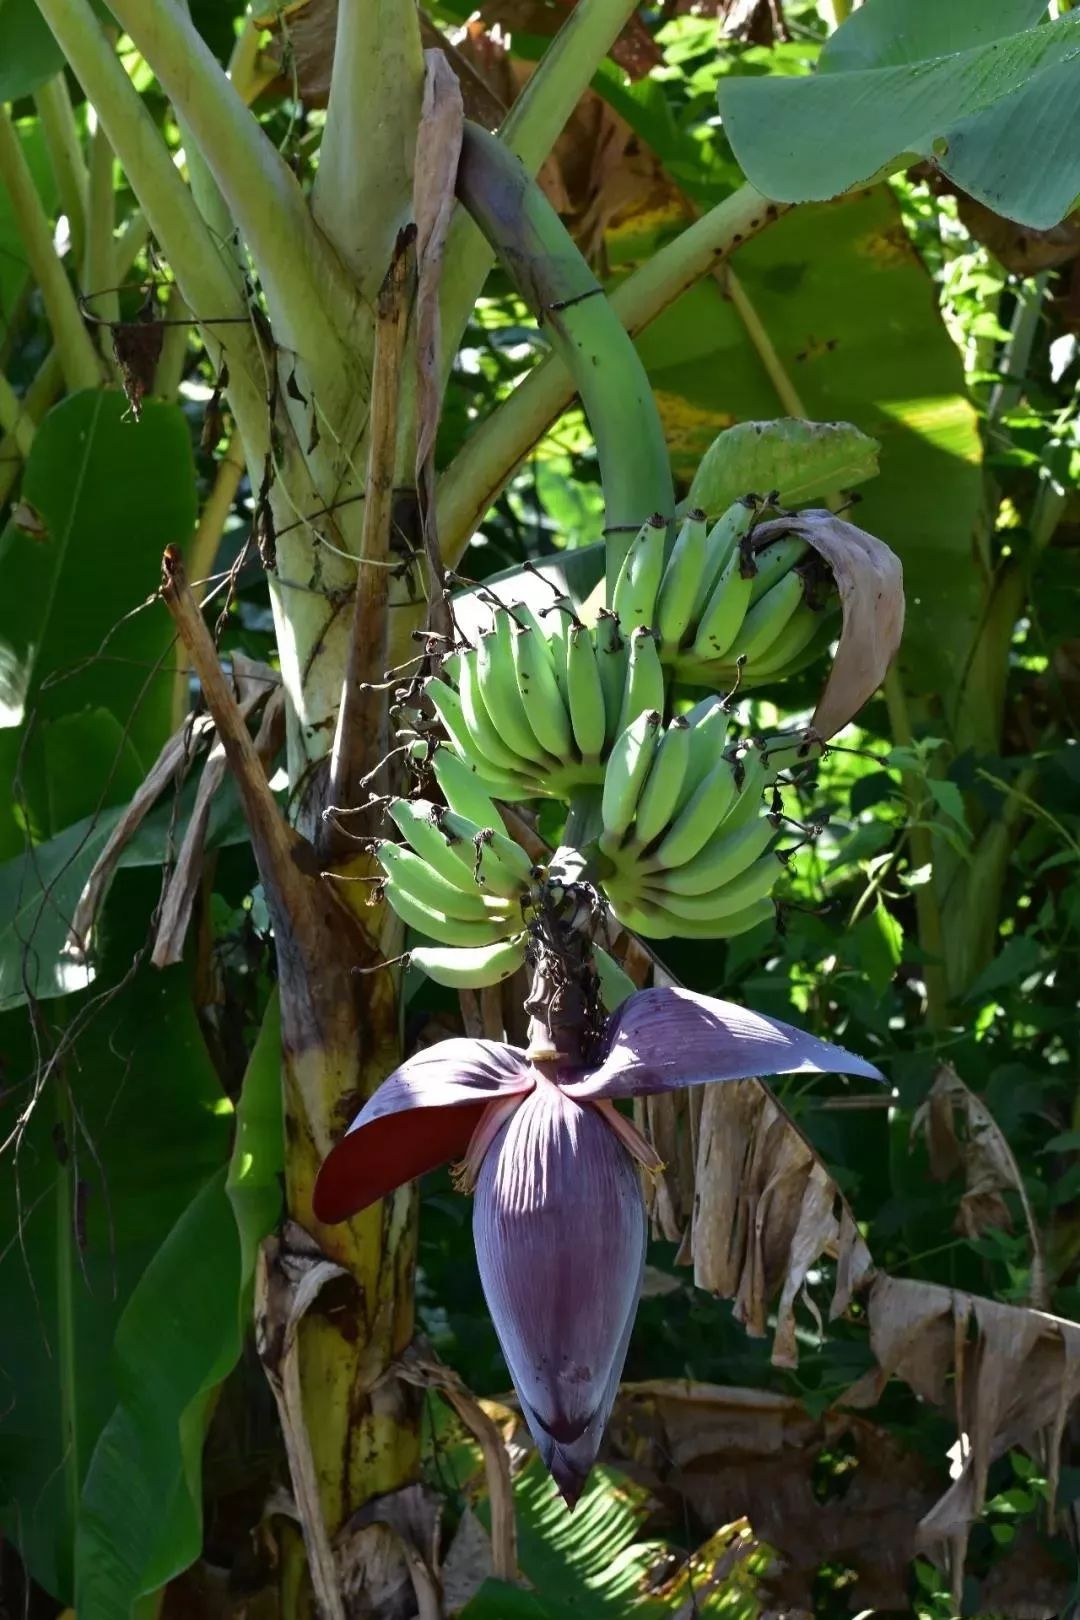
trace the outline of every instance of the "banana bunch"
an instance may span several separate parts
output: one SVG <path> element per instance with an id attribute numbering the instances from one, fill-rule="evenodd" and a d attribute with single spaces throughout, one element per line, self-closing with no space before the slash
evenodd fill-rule
<path id="1" fill-rule="evenodd" d="M 567 600 L 547 611 L 547 630 L 526 604 L 495 609 L 491 628 L 479 638 L 479 645 L 454 652 L 443 660 L 442 675 L 425 681 L 424 691 L 441 722 L 451 749 L 471 769 L 487 793 L 506 802 L 541 796 L 570 799 L 578 789 L 603 782 L 606 757 L 618 734 L 644 709 L 665 706 L 665 677 L 654 635 L 642 625 L 625 638 L 615 615 L 604 611 L 594 629 L 580 623 Z"/>
<path id="2" fill-rule="evenodd" d="M 416 798 L 395 798 L 387 810 L 405 842 L 381 841 L 376 854 L 385 875 L 384 895 L 402 920 L 427 941 L 409 949 L 410 961 L 438 983 L 454 988 L 490 986 L 508 977 L 525 962 L 528 912 L 543 874 L 533 868 L 523 849 L 507 835 L 492 799 L 470 767 L 446 747 L 438 747 L 431 762 L 447 806 Z"/>
<path id="3" fill-rule="evenodd" d="M 762 798 L 771 776 L 767 755 L 758 747 L 725 748 L 730 717 L 721 699 L 713 696 L 665 726 L 656 709 L 639 714 L 618 737 L 608 762 L 602 791 L 601 885 L 618 921 L 643 936 L 723 938 L 743 933 L 774 914 L 770 893 L 782 869 L 773 847 L 778 830 Z"/>
<path id="4" fill-rule="evenodd" d="M 819 570 L 806 542 L 785 536 L 771 541 L 763 550 L 754 549 L 752 529 L 762 503 L 750 495 L 734 503 L 710 528 L 700 510 L 687 514 L 669 555 L 665 559 L 665 533 L 654 521 L 645 524 L 630 546 L 613 589 L 611 608 L 626 633 L 639 624 L 654 628 L 662 664 L 678 682 L 727 690 L 783 677 L 805 662 L 831 635 L 835 617 L 822 609 Z"/>

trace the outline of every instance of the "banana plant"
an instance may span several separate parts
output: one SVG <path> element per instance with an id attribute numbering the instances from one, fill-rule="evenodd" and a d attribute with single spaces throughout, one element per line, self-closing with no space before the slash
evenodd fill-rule
<path id="1" fill-rule="evenodd" d="M 0 169 L 56 346 L 22 405 L 4 399 L 14 467 L 33 456 L 33 417 L 58 393 L 124 389 L 136 416 L 144 393 L 168 386 L 161 359 L 172 328 L 197 329 L 232 429 L 221 489 L 246 469 L 255 496 L 253 537 L 266 570 L 279 652 L 291 818 L 284 817 L 194 595 L 197 560 L 166 550 L 161 591 L 239 791 L 278 949 L 287 1222 L 263 1249 L 256 1284 L 260 1352 L 279 1406 L 302 1534 L 281 1537 L 286 1608 L 343 1613 L 333 1541 L 358 1507 L 412 1481 L 419 1453 L 419 1400 L 393 1369 L 413 1334 L 414 1203 L 406 1190 L 416 1159 L 375 1195 L 350 1167 L 347 1195 L 326 1193 L 386 1107 L 381 1083 L 402 1088 L 400 974 L 403 924 L 423 936 L 411 959 L 446 984 L 482 986 L 529 964 L 530 1048 L 511 1061 L 513 1117 L 490 1113 L 464 1147 L 488 1214 L 482 1265 L 510 1364 L 542 1447 L 585 1445 L 563 1461 L 567 1495 L 579 1488 L 595 1452 L 632 1319 L 643 1222 L 625 1124 L 608 1099 L 648 1088 L 639 1077 L 597 1081 L 647 1005 L 635 1000 L 610 1024 L 620 973 L 593 935 L 594 913 L 650 936 L 728 937 L 769 917 L 782 839 L 772 800 L 781 771 L 820 746 L 875 686 L 899 639 L 898 576 L 885 550 L 829 514 L 786 515 L 767 491 L 677 521 L 667 455 L 645 376 L 627 335 L 781 211 L 749 186 L 733 194 L 607 299 L 530 179 L 632 8 L 625 0 L 581 0 L 496 137 L 468 126 L 441 53 L 424 53 L 416 10 L 404 0 L 342 6 L 316 180 L 307 194 L 250 109 L 259 84 L 258 26 L 249 18 L 224 72 L 181 4 L 115 0 L 120 41 L 86 0 L 37 0 L 38 11 L 95 114 L 85 157 L 64 76 L 33 85 L 82 258 L 77 287 L 60 271 L 14 118 L 0 114 Z M 498 605 L 475 646 L 457 640 L 446 583 L 483 511 L 575 387 L 588 409 L 600 452 L 607 511 L 604 601 Z M 580 1128 L 614 1186 L 625 1243 L 610 1320 L 588 1348 L 590 1372 L 572 1414 L 525 1378 L 528 1302 L 494 1292 L 505 1252 L 495 1234 L 539 1173 L 510 1143 L 546 1132 L 552 1181 L 579 1173 L 567 1148 Z M 555 356 L 480 429 L 437 478 L 433 434 L 452 353 L 495 253 L 551 337 Z M 793 670 L 834 636 L 839 604 L 844 624 L 832 679 L 811 731 L 794 739 L 729 738 L 728 690 Z M 871 1072 L 867 1064 L 746 1013 L 752 1024 L 729 1069 L 774 1062 Z M 503 829 L 497 805 L 545 794 L 567 805 L 563 845 L 539 871 Z M 113 289 L 149 233 L 171 316 L 121 321 Z M 132 51 L 169 97 L 182 143 L 182 163 L 136 89 Z M 739 1019 L 729 1006 L 676 1002 L 710 1047 Z M 390 713 L 383 675 L 412 655 L 420 634 L 428 660 Z M 119 237 L 108 186 L 115 159 L 136 203 Z M 406 790 L 393 758 L 437 786 L 445 806 Z M 4 538 L 9 549 L 33 547 L 33 511 L 21 510 Z M 657 1084 L 693 1083 L 728 1072 L 702 1061 Z M 859 588 L 869 569 L 888 584 L 869 615 Z M 92 971 L 94 916 L 71 944 Z M 356 1132 L 335 1147 L 347 1117 L 369 1098 Z M 380 838 L 384 803 L 406 844 Z M 198 561 L 221 532 L 209 518 Z M 333 1282 L 334 1310 L 317 1303 Z"/>

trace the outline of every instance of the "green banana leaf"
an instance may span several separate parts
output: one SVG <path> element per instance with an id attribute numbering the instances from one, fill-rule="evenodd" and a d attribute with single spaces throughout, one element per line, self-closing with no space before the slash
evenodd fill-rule
<path id="1" fill-rule="evenodd" d="M 766 195 L 786 203 L 828 199 L 875 178 L 890 167 L 920 157 L 934 164 L 962 189 L 999 214 L 1036 229 L 1049 229 L 1070 212 L 1080 191 L 1080 108 L 1076 94 L 1080 17 L 1070 13 L 1047 23 L 1045 0 L 952 0 L 932 5 L 923 0 L 876 0 L 854 12 L 823 48 L 817 73 L 808 77 L 731 77 L 722 83 L 718 96 L 725 132 L 748 179 Z"/>
<path id="2" fill-rule="evenodd" d="M 158 885 L 127 878 L 141 892 L 110 908 L 111 945 L 101 975 L 113 993 L 66 1003 L 66 1022 L 54 1018 L 36 1026 L 52 1045 L 37 1049 L 25 1011 L 0 1018 L 0 1046 L 9 1064 L 8 1123 L 28 1112 L 27 1124 L 13 1145 L 0 1191 L 0 1296 L 4 1303 L 4 1403 L 0 1431 L 0 1526 L 35 1579 L 60 1602 L 72 1602 L 73 1552 L 82 1485 L 100 1433 L 116 1407 L 119 1393 L 113 1347 L 118 1323 L 136 1286 L 169 1234 L 227 1157 L 232 1112 L 208 1057 L 191 1002 L 186 969 L 130 971 Z M 46 1068 L 42 1062 L 59 1046 L 61 1054 Z"/>
<path id="3" fill-rule="evenodd" d="M 125 808 L 118 805 L 83 818 L 46 841 L 26 848 L 17 857 L 0 865 L 0 1011 L 25 1003 L 30 996 L 42 1001 L 86 988 L 93 981 L 94 971 L 71 958 L 66 946 L 71 920 L 93 866 Z M 160 867 L 170 851 L 179 847 L 193 806 L 197 783 L 189 780 L 175 805 L 169 797 L 153 811 L 125 846 L 118 861 L 121 868 Z M 214 798 L 205 847 L 218 848 L 247 841 L 247 831 L 232 777 L 227 778 Z M 153 905 L 143 914 L 145 924 Z M 69 756 L 77 766 L 79 755 Z"/>
<path id="4" fill-rule="evenodd" d="M 169 734 L 172 690 L 171 647 L 174 632 L 166 611 L 152 599 L 159 581 L 162 548 L 189 540 L 198 510 L 188 423 L 178 405 L 147 401 L 136 423 L 120 391 L 84 390 L 60 402 L 39 425 L 22 479 L 20 501 L 0 538 L 0 570 L 5 584 L 0 603 L 0 724 L 11 729 L 33 721 L 22 750 L 22 768 L 30 796 L 45 767 L 38 761 L 44 731 L 59 719 L 93 707 L 108 710 L 121 722 L 134 759 L 145 772 Z M 78 813 L 128 798 L 134 786 L 115 766 L 115 756 L 85 751 L 84 801 Z M 9 737 L 0 765 L 13 768 L 12 741 Z"/>
<path id="5" fill-rule="evenodd" d="M 34 0 L 0 0 L 0 37 L 3 41 L 3 49 L 0 53 L 0 102 L 13 101 L 29 94 L 62 68 L 64 59 L 61 49 L 40 12 Z"/>
<path id="6" fill-rule="evenodd" d="M 268 1009 L 246 1073 L 236 1113 L 236 1131 L 230 1166 L 214 1175 L 185 1210 L 144 1273 L 119 1322 L 115 1337 L 119 1403 L 98 1439 L 82 1490 L 76 1545 L 75 1606 L 81 1620 L 117 1620 L 130 1614 L 137 1599 L 156 1590 L 198 1557 L 202 1540 L 201 1454 L 207 1419 L 220 1384 L 239 1359 L 249 1322 L 254 1265 L 259 1242 L 277 1222 L 281 1200 L 279 1178 L 283 1160 L 280 1076 L 280 1022 L 276 996 Z"/>

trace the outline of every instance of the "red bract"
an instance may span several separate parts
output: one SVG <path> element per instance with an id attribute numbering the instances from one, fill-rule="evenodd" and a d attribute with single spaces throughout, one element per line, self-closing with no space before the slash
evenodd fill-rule
<path id="1" fill-rule="evenodd" d="M 315 1188 L 314 1213 L 324 1223 L 346 1219 L 414 1177 L 451 1160 L 464 1159 L 462 1185 L 475 1188 L 474 1238 L 485 1297 L 522 1409 L 546 1464 L 569 1506 L 575 1503 L 597 1452 L 625 1360 L 644 1265 L 646 1218 L 637 1161 L 649 1167 L 657 1158 L 633 1125 L 612 1107 L 612 1101 L 702 1083 L 797 1072 L 832 1072 L 881 1079 L 876 1067 L 834 1045 L 739 1006 L 679 989 L 659 987 L 632 995 L 609 1022 L 601 1060 L 592 1068 L 537 1068 L 520 1049 L 480 1040 L 452 1039 L 410 1057 L 374 1094 L 322 1166 Z"/>

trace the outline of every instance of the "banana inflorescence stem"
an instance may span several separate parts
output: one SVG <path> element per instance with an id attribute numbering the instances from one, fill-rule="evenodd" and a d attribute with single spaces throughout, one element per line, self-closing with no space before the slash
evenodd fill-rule
<path id="1" fill-rule="evenodd" d="M 552 344 L 572 373 L 596 441 L 605 497 L 609 577 L 614 577 L 633 536 L 650 513 L 659 511 L 670 521 L 675 507 L 667 447 L 647 375 L 632 341 L 554 209 L 520 162 L 493 136 L 466 121 L 457 184 L 458 197 L 486 237 L 515 286 L 550 335 Z"/>

